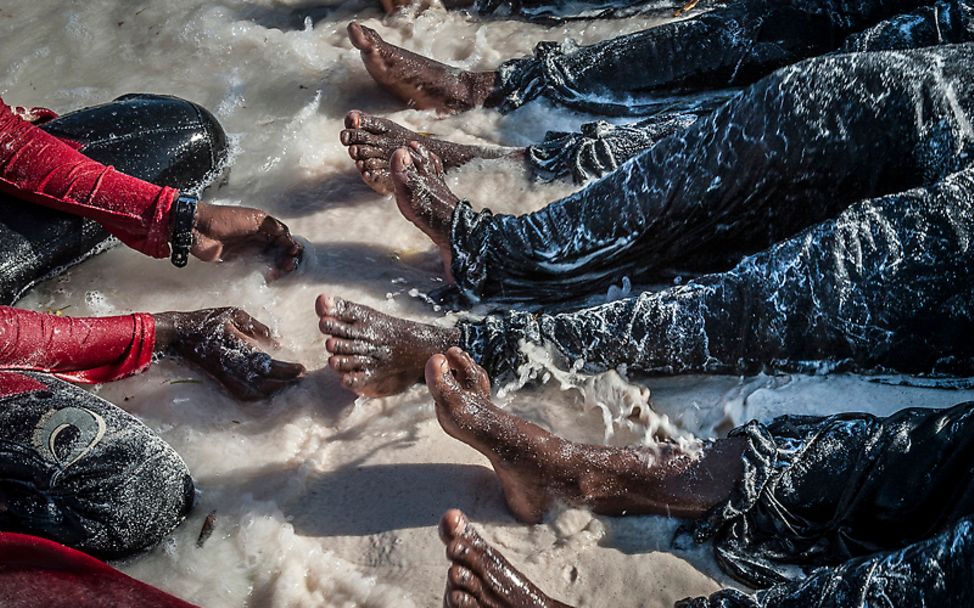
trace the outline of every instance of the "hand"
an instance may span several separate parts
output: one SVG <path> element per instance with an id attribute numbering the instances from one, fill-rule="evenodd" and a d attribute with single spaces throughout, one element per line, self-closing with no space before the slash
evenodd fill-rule
<path id="1" fill-rule="evenodd" d="M 220 261 L 237 256 L 245 250 L 262 249 L 271 253 L 275 258 L 276 275 L 288 273 L 296 269 L 303 251 L 303 246 L 292 237 L 286 225 L 261 210 L 245 207 L 235 207 L 208 204 L 200 202 L 197 207 L 192 254 L 203 261 Z"/>
<path id="2" fill-rule="evenodd" d="M 260 345 L 273 345 L 270 329 L 241 309 L 229 307 L 185 312 L 164 312 L 153 315 L 156 323 L 156 351 L 177 354 L 198 365 L 218 380 L 240 400 L 257 400 L 267 397 L 303 376 L 305 369 L 303 365 L 276 360 L 261 350 Z"/>

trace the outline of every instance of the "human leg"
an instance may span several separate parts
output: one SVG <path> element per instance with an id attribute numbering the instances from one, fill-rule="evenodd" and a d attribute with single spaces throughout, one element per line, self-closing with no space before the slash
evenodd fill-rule
<path id="1" fill-rule="evenodd" d="M 595 372 L 624 365 L 630 370 L 657 373 L 748 373 L 763 369 L 804 370 L 895 370 L 907 373 L 936 372 L 967 375 L 974 369 L 974 351 L 964 338 L 973 317 L 970 294 L 974 292 L 971 251 L 966 244 L 974 225 L 971 220 L 974 195 L 974 169 L 970 168 L 946 178 L 936 186 L 858 203 L 836 217 L 744 260 L 730 271 L 705 276 L 686 284 L 574 312 L 559 314 L 537 314 L 516 311 L 488 316 L 479 322 L 460 321 L 461 344 L 496 379 L 532 364 L 521 351 L 522 342 L 550 346 L 566 367 L 582 363 L 584 370 Z"/>
<path id="2" fill-rule="evenodd" d="M 958 69 L 974 61 L 974 46 L 961 45 L 906 53 L 874 53 L 818 59 L 776 72 L 690 127 L 659 142 L 599 181 L 538 211 L 518 216 L 477 213 L 467 204 L 454 205 L 450 220 L 445 219 L 449 206 L 422 227 L 436 242 L 450 241 L 451 272 L 461 296 L 473 301 L 536 302 L 601 291 L 626 276 L 637 282 L 654 282 L 665 269 L 704 271 L 724 270 L 730 253 L 752 253 L 821 220 L 832 217 L 854 201 L 930 183 L 961 167 L 972 146 L 965 134 L 972 86 L 968 73 Z M 933 120 L 928 124 L 916 123 L 918 107 Z M 421 196 L 413 204 L 428 216 Z M 448 220 L 451 233 L 443 234 Z"/>
<path id="3" fill-rule="evenodd" d="M 81 151 L 95 160 L 112 165 L 118 170 L 153 183 L 175 187 L 190 193 L 201 191 L 224 167 L 230 151 L 224 132 L 214 117 L 200 106 L 177 98 L 152 95 L 127 95 L 109 103 L 72 112 L 43 124 L 41 128 L 79 147 Z M 0 229 L 0 302 L 7 304 L 14 302 L 32 285 L 106 247 L 108 235 L 97 223 L 4 197 Z"/>
<path id="4" fill-rule="evenodd" d="M 24 390 L 0 399 L 0 530 L 24 533 L 47 538 L 103 558 L 121 558 L 156 545 L 180 523 L 194 503 L 194 486 L 188 470 L 180 457 L 163 440 L 128 413 L 82 389 L 45 375 L 21 374 Z"/>

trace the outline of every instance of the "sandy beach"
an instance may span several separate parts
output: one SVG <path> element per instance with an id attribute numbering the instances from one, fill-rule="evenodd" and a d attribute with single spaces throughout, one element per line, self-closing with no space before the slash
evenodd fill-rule
<path id="1" fill-rule="evenodd" d="M 302 362 L 310 369 L 306 380 L 267 401 L 239 404 L 204 374 L 177 361 L 164 360 L 143 375 L 91 389 L 142 419 L 181 454 L 194 474 L 199 494 L 195 512 L 173 535 L 153 551 L 117 565 L 127 573 L 204 607 L 439 607 L 448 565 L 435 529 L 439 516 L 451 506 L 465 510 L 485 535 L 553 597 L 577 606 L 664 607 L 686 596 L 709 593 L 731 581 L 716 568 L 708 547 L 673 546 L 678 520 L 659 517 L 605 518 L 578 509 L 559 509 L 539 526 L 522 526 L 509 514 L 486 458 L 441 431 L 424 386 L 388 399 L 360 399 L 341 388 L 329 368 L 312 303 L 322 291 L 364 303 L 384 312 L 447 325 L 454 316 L 428 304 L 422 295 L 441 285 L 439 259 L 426 238 L 400 216 L 391 198 L 376 195 L 363 184 L 338 137 L 346 111 L 355 108 L 392 118 L 415 130 L 458 141 L 522 145 L 541 140 L 545 131 L 570 129 L 593 118 L 535 102 L 507 116 L 487 109 L 449 117 L 409 109 L 374 86 L 344 31 L 353 18 L 379 31 L 389 41 L 467 69 L 490 69 L 506 59 L 530 53 L 536 42 L 571 37 L 585 44 L 659 23 L 652 17 L 581 22 L 550 26 L 475 17 L 424 4 L 392 17 L 383 17 L 376 1 L 169 0 L 165 2 L 14 0 L 0 6 L 0 94 L 9 105 L 46 106 L 62 113 L 136 91 L 177 95 L 211 108 L 233 139 L 234 159 L 228 178 L 203 195 L 211 202 L 262 207 L 285 221 L 307 246 L 306 259 L 295 274 L 267 285 L 259 261 L 209 265 L 192 262 L 182 271 L 119 246 L 34 289 L 17 306 L 74 315 L 104 315 L 238 305 L 272 327 L 282 344 L 278 357 Z M 712 438 L 751 418 L 766 420 L 785 413 L 820 414 L 854 410 L 885 414 L 908 406 L 942 407 L 974 398 L 974 389 L 922 388 L 909 378 L 777 375 L 656 378 L 627 381 L 613 371 L 594 381 L 557 374 L 544 386 L 504 392 L 497 398 L 505 407 L 571 439 L 620 444 L 653 441 L 645 425 L 661 425 L 680 437 Z M 500 212 L 527 212 L 574 190 L 570 182 L 539 184 L 515 161 L 478 161 L 449 174 L 449 185 L 461 196 Z M 215 531 L 201 548 L 196 542 L 205 517 L 215 511 Z M 643 427 L 626 422 L 633 407 L 641 408 Z"/>

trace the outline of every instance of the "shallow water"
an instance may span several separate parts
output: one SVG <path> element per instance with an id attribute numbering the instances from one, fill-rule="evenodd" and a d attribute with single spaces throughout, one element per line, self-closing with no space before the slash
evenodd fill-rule
<path id="1" fill-rule="evenodd" d="M 373 87 L 343 29 L 350 19 L 361 19 L 391 41 L 464 67 L 485 69 L 530 50 L 537 41 L 572 36 L 585 43 L 647 26 L 651 18 L 576 23 L 552 28 L 510 21 L 483 21 L 430 6 L 383 20 L 372 2 L 236 1 L 171 0 L 151 3 L 12 0 L 0 6 L 0 95 L 12 105 L 45 105 L 62 112 L 131 92 L 175 93 L 214 110 L 237 145 L 228 183 L 207 193 L 212 202 L 261 206 L 283 219 L 309 244 L 307 260 L 295 275 L 266 286 L 259 262 L 209 266 L 195 262 L 182 271 L 119 247 L 36 289 L 20 306 L 79 315 L 240 305 L 275 328 L 282 342 L 282 357 L 302 361 L 311 371 L 303 383 L 264 403 L 238 405 L 199 372 L 167 360 L 140 376 L 94 390 L 142 418 L 182 454 L 197 479 L 200 495 L 196 511 L 166 544 L 121 566 L 126 572 L 203 606 L 439 606 L 447 566 L 434 524 L 448 507 L 459 506 L 539 584 L 557 598 L 582 605 L 665 606 L 688 595 L 710 592 L 724 581 L 705 551 L 669 552 L 675 522 L 661 518 L 600 519 L 580 510 L 564 510 L 539 527 L 521 527 L 508 515 L 486 459 L 440 431 L 427 393 L 421 387 L 393 399 L 356 401 L 329 373 L 313 310 L 314 295 L 326 291 L 417 319 L 450 322 L 410 293 L 438 287 L 438 262 L 423 235 L 402 219 L 391 202 L 362 186 L 337 136 L 345 111 L 355 108 L 387 115 L 415 129 L 462 141 L 522 145 L 540 139 L 546 129 L 565 129 L 587 118 L 534 103 L 506 117 L 484 109 L 448 119 L 411 110 Z M 912 405 L 943 406 L 974 397 L 974 392 L 908 388 L 851 377 L 663 378 L 647 383 L 654 409 L 681 433 L 708 437 L 748 418 L 857 409 L 880 413 Z M 608 436 L 606 423 L 629 412 L 614 406 L 624 397 L 631 406 L 648 395 L 613 377 L 569 391 L 553 380 L 546 388 L 503 396 L 510 408 L 572 438 L 600 442 Z M 572 190 L 571 184 L 535 184 L 512 162 L 474 163 L 449 177 L 457 193 L 500 211 L 527 211 Z M 216 510 L 216 529 L 202 549 L 195 545 L 203 518 Z M 641 429 L 615 424 L 611 442 L 640 441 Z"/>

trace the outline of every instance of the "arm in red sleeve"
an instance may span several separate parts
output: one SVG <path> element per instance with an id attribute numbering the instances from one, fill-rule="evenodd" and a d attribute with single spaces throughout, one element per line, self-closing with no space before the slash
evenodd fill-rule
<path id="1" fill-rule="evenodd" d="M 97 221 L 126 244 L 153 257 L 169 256 L 169 222 L 170 210 L 178 192 L 171 188 L 157 186 L 119 172 L 87 157 L 64 142 L 17 116 L 7 105 L 0 99 L 0 190 L 15 197 Z"/>
<path id="2" fill-rule="evenodd" d="M 101 383 L 116 380 L 142 371 L 149 366 L 155 345 L 155 323 L 151 314 L 141 313 L 124 316 L 96 318 L 71 318 L 0 306 L 0 369 L 51 372 L 63 379 L 86 383 Z"/>

